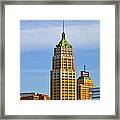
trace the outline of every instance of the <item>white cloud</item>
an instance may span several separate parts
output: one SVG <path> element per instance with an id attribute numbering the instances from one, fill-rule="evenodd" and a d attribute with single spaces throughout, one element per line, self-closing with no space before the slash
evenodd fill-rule
<path id="1" fill-rule="evenodd" d="M 60 40 L 61 39 L 62 27 L 58 26 L 40 27 L 36 26 L 38 27 L 22 29 L 21 30 L 21 35 L 20 33 L 21 39 L 21 51 L 27 51 L 43 49 L 50 48 L 54 48 L 58 43 Z M 66 37 L 68 41 L 74 48 L 77 47 L 98 47 L 99 45 L 100 30 L 99 26 L 95 24 L 96 25 L 91 24 L 93 25 L 89 24 L 91 25 L 76 25 L 66 26 L 65 29 Z"/>
<path id="2" fill-rule="evenodd" d="M 23 69 L 25 70 L 21 70 L 21 72 L 26 73 L 46 73 L 50 71 L 47 69 Z"/>

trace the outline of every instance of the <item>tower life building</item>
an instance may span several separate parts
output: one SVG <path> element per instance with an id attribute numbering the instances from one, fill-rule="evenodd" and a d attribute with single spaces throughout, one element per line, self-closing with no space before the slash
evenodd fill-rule
<path id="1" fill-rule="evenodd" d="M 77 98 L 78 100 L 82 100 L 91 99 L 90 90 L 90 88 L 95 88 L 93 81 L 90 76 L 89 74 L 90 73 L 85 70 L 85 65 L 84 64 L 84 69 L 82 72 L 81 70 L 81 75 L 77 80 Z"/>
<path id="2" fill-rule="evenodd" d="M 50 73 L 51 73 L 50 88 L 50 94 L 51 100 L 76 100 L 76 75 L 74 61 L 73 50 L 72 46 L 68 43 L 65 37 L 64 28 L 64 20 L 63 23 L 63 30 L 62 37 L 59 43 L 58 44 L 54 49 L 54 56 L 52 58 L 52 69 Z"/>

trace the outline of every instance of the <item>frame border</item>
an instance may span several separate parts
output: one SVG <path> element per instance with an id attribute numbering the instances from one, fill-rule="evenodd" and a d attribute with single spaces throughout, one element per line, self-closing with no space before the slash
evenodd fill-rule
<path id="1" fill-rule="evenodd" d="M 1 14 L 0 12 L 1 17 L 0 22 L 1 22 L 1 26 L 0 28 L 1 32 L 0 33 L 1 39 L 0 44 L 1 48 L 0 57 L 1 58 L 0 65 L 0 79 L 1 77 L 0 84 L 0 119 L 114 119 L 119 120 L 120 118 L 120 111 L 119 100 L 120 102 L 119 93 L 119 83 L 120 78 L 119 71 L 120 66 L 119 61 L 120 58 L 119 53 L 120 49 L 119 48 L 119 39 L 120 30 L 119 32 L 120 24 L 119 16 L 120 12 L 120 1 L 118 0 L 92 0 L 94 1 L 88 0 L 76 0 L 78 1 L 70 0 L 63 0 L 59 1 L 55 0 L 50 0 L 40 1 L 42 0 L 36 1 L 5 1 L 3 0 L 0 4 L 1 5 L 0 8 Z M 115 115 L 5 115 L 5 5 L 115 5 Z"/>

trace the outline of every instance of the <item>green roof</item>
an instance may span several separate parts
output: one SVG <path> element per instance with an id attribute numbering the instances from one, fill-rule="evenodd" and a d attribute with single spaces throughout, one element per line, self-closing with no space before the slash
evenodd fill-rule
<path id="1" fill-rule="evenodd" d="M 58 44 L 57 46 L 60 46 L 66 48 L 72 48 L 72 47 L 67 41 L 65 38 L 65 33 L 63 31 L 62 36 L 62 38 Z"/>
<path id="2" fill-rule="evenodd" d="M 59 46 L 61 46 L 67 48 L 72 48 L 72 46 L 68 43 L 66 39 L 61 39 L 61 40 L 58 45 Z"/>

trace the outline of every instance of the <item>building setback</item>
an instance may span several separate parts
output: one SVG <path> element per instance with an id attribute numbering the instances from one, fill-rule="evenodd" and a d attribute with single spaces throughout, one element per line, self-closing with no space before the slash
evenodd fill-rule
<path id="1" fill-rule="evenodd" d="M 50 73 L 51 73 L 50 84 L 51 85 L 50 88 L 51 92 L 50 90 L 51 96 L 50 94 L 51 100 L 76 100 L 76 75 L 74 61 L 73 50 L 72 46 L 68 43 L 65 37 L 64 28 L 64 20 L 63 22 L 63 29 L 62 38 L 58 44 L 54 49 L 54 55 L 52 59 L 52 69 Z"/>

